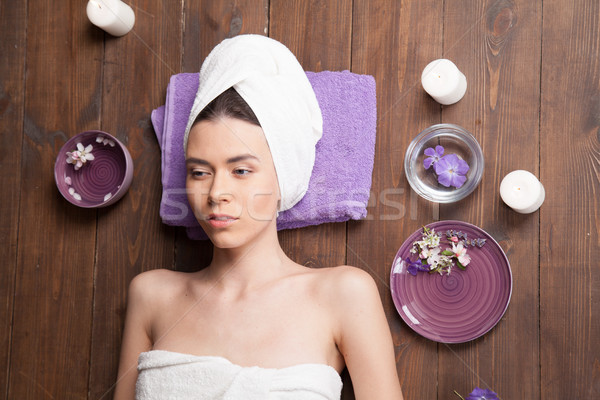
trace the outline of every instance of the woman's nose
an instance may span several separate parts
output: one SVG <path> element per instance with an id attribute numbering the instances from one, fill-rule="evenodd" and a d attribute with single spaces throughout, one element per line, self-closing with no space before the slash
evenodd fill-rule
<path id="1" fill-rule="evenodd" d="M 230 202 L 233 198 L 232 194 L 227 183 L 227 178 L 221 174 L 215 174 L 213 179 L 211 185 L 208 195 L 208 199 L 209 203 L 213 204 L 217 204 L 223 202 Z"/>

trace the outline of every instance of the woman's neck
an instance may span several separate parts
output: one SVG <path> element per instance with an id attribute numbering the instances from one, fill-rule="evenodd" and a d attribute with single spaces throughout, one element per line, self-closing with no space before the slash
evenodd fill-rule
<path id="1" fill-rule="evenodd" d="M 255 240 L 247 243 L 243 246 L 236 248 L 222 248 L 214 247 L 212 261 L 206 271 L 210 280 L 224 289 L 239 292 L 244 292 L 260 286 L 277 279 L 286 274 L 290 267 L 295 265 L 282 250 L 275 231 L 272 235 L 262 235 Z"/>

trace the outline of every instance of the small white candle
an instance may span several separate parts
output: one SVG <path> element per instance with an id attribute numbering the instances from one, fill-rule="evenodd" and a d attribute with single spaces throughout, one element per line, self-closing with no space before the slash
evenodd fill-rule
<path id="1" fill-rule="evenodd" d="M 119 0 L 89 0 L 86 10 L 89 20 L 95 25 L 104 30 L 108 33 L 114 36 L 123 36 L 131 30 L 135 22 L 135 15 L 131 7 Z"/>
<path id="2" fill-rule="evenodd" d="M 542 204 L 545 198 L 545 191 L 543 186 L 536 176 L 529 172 L 524 170 L 517 170 L 511 172 L 504 177 L 500 186 L 500 194 L 503 201 L 515 211 L 524 214 L 531 213 L 537 210 Z"/>
<path id="3" fill-rule="evenodd" d="M 453 62 L 447 59 L 439 59 L 431 62 L 426 66 L 422 73 L 421 80 L 424 90 L 439 103 L 445 105 L 453 104 L 459 101 L 465 94 L 467 87 L 467 81 L 465 76 L 457 67 Z"/>

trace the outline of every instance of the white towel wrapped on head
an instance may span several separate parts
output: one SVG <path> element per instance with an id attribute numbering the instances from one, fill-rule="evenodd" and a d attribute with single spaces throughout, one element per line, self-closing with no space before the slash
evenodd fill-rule
<path id="1" fill-rule="evenodd" d="M 136 400 L 162 400 L 166 399 L 191 400 L 340 400 L 342 381 L 337 371 L 330 366 L 322 364 L 304 364 L 277 369 L 238 366 L 221 357 L 198 356 L 159 350 L 154 350 L 140 354 L 138 367 L 139 373 L 136 385 Z"/>
<path id="2" fill-rule="evenodd" d="M 226 39 L 214 48 L 203 63 L 199 76 L 199 88 L 189 117 L 184 140 L 184 152 L 186 147 L 190 129 L 197 116 L 209 103 L 232 86 L 248 104 L 253 111 L 261 125 L 270 148 L 276 170 L 282 199 L 278 211 L 284 211 L 294 206 L 306 194 L 315 158 L 315 147 L 322 134 L 322 115 L 313 89 L 304 71 L 291 51 L 278 41 L 264 36 L 248 34 Z"/>

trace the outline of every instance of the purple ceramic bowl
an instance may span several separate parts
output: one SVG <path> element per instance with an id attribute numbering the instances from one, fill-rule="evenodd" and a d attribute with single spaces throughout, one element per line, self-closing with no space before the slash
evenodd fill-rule
<path id="1" fill-rule="evenodd" d="M 63 197 L 72 204 L 85 208 L 105 207 L 118 201 L 129 189 L 133 176 L 133 162 L 130 154 L 127 149 L 118 139 L 103 131 L 93 130 L 80 133 L 68 140 L 59 152 L 55 164 L 55 180 L 58 188 Z M 93 159 L 85 162 L 78 170 L 75 165 L 66 161 L 69 157 L 68 152 L 72 152 L 78 149 L 78 144 L 84 147 L 92 146 L 91 152 Z"/>

